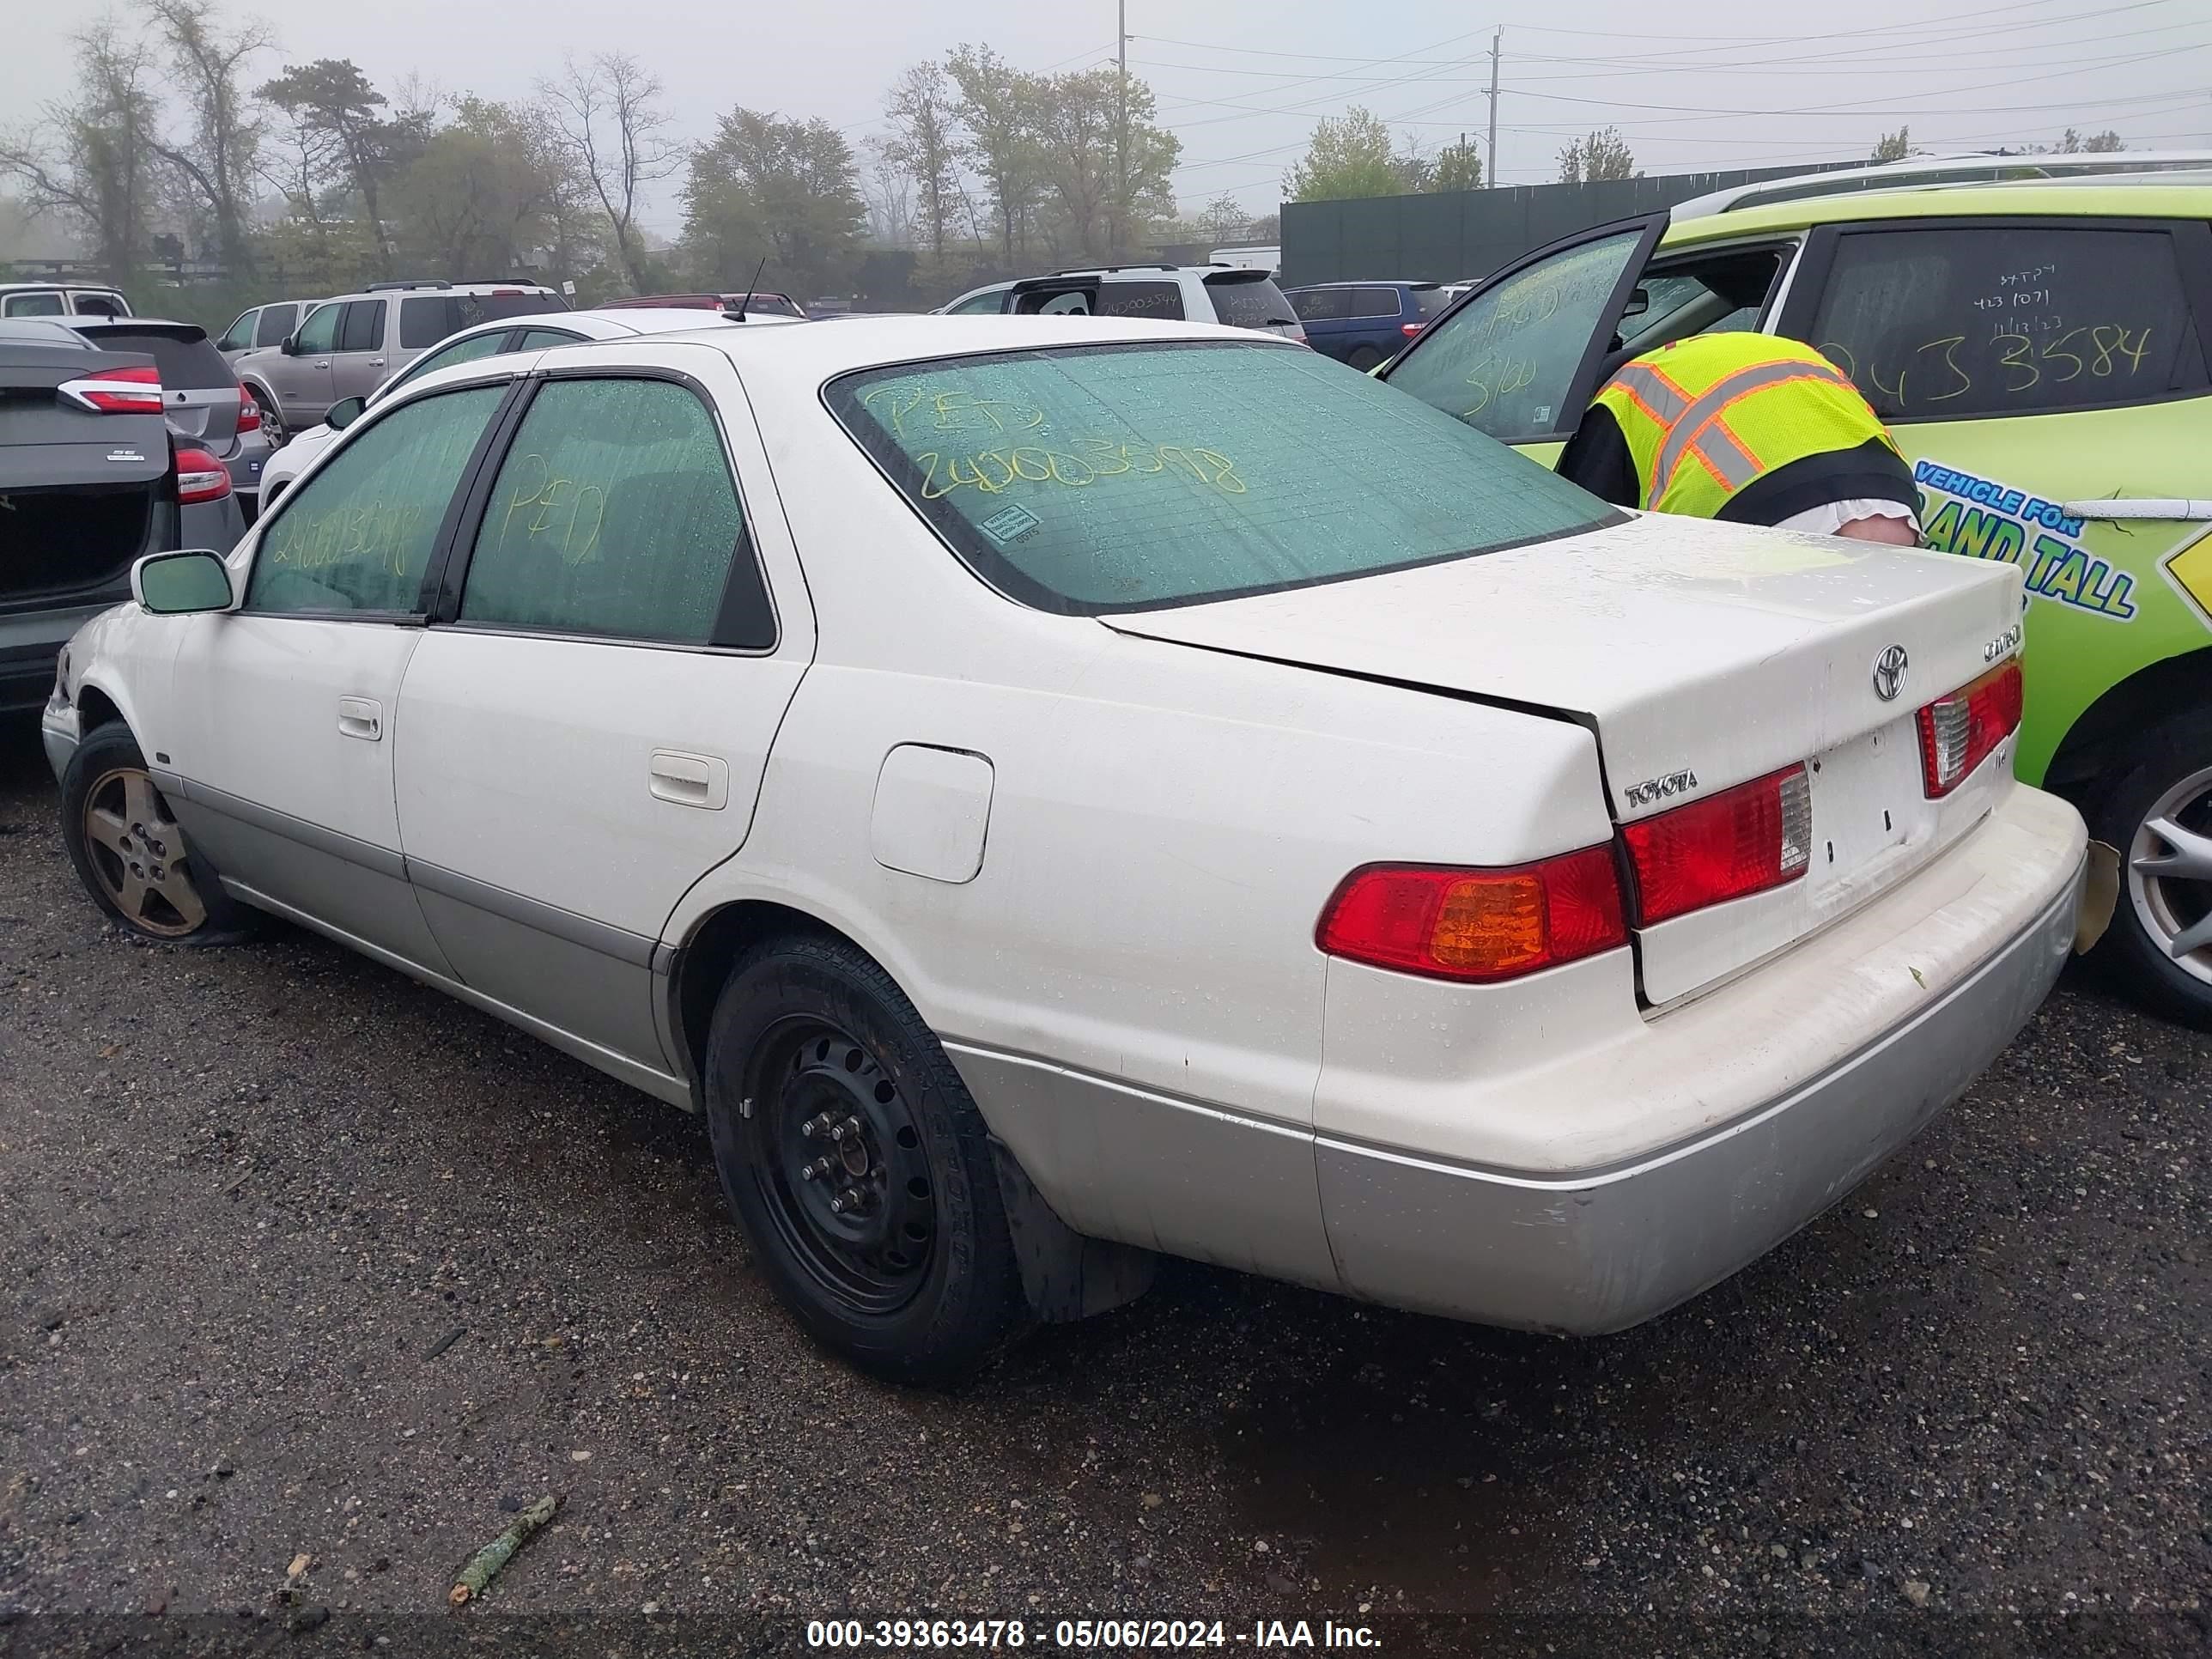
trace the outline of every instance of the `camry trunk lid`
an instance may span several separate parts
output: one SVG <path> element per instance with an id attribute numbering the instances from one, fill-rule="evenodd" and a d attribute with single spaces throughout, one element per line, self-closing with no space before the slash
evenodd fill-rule
<path id="1" fill-rule="evenodd" d="M 1953 794 L 1930 801 L 1923 787 L 1916 710 L 1975 679 L 2019 645 L 2020 574 L 2009 565 L 1749 527 L 1645 515 L 1588 534 L 1388 574 L 1210 604 L 1105 617 L 1118 631 L 1492 702 L 1586 725 L 1597 737 L 1611 812 L 1620 824 L 1648 818 L 1790 768 L 1806 767 L 1812 812 L 1810 865 L 1800 880 L 1641 928 L 1638 945 L 1646 1000 L 1662 1006 L 1751 965 L 1902 878 L 1981 817 L 2008 777 L 2009 742 Z"/>
<path id="2" fill-rule="evenodd" d="M 157 413 L 97 413 L 62 389 L 70 384 L 94 381 L 106 370 L 149 367 L 143 355 L 91 349 L 79 345 L 0 338 L 0 612 L 100 596 L 119 585 L 137 555 L 164 544 L 174 518 L 168 433 Z"/>

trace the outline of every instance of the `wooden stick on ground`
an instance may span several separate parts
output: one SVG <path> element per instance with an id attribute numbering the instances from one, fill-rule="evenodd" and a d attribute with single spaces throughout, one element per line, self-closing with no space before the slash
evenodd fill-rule
<path id="1" fill-rule="evenodd" d="M 548 1494 L 522 1510 L 508 1528 L 473 1555 L 459 1573 L 448 1597 L 450 1606 L 457 1609 L 481 1594 L 526 1541 L 553 1519 L 560 1502 L 556 1496 Z"/>

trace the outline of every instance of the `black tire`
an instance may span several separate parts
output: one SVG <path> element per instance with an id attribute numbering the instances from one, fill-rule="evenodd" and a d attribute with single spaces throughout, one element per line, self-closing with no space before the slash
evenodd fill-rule
<path id="1" fill-rule="evenodd" d="M 2091 958 L 2144 1006 L 2182 1023 L 2212 1030 L 2212 941 L 2175 957 L 2172 951 L 2212 917 L 2212 710 L 2197 708 L 2141 732 L 2123 748 L 2100 779 L 2088 811 L 2091 834 L 2119 850 L 2122 888 L 2111 925 Z M 2148 827 L 2154 820 L 2170 823 L 2188 839 L 2180 843 L 2159 836 Z"/>
<path id="2" fill-rule="evenodd" d="M 1370 371 L 1383 361 L 1384 354 L 1372 347 L 1362 346 L 1352 350 L 1345 360 L 1349 367 L 1364 373 Z"/>
<path id="3" fill-rule="evenodd" d="M 889 975 L 858 948 L 832 938 L 794 935 L 763 942 L 737 962 L 714 1011 L 707 1054 L 706 1106 L 715 1160 L 729 1205 L 776 1294 L 814 1339 L 862 1370 L 896 1382 L 943 1387 L 963 1382 L 1020 1334 L 1029 1322 L 985 1123 L 941 1046 Z M 842 1215 L 833 1206 L 859 1197 Z"/>
<path id="4" fill-rule="evenodd" d="M 119 720 L 106 723 L 85 736 L 65 768 L 61 783 L 63 837 L 73 866 L 87 891 L 106 915 L 137 937 L 179 945 L 216 945 L 243 942 L 258 932 L 260 915 L 224 893 L 210 866 L 188 847 L 128 726 Z"/>

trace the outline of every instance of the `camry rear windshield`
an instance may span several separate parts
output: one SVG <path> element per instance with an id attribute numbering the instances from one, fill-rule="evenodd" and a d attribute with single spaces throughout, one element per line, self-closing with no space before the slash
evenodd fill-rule
<path id="1" fill-rule="evenodd" d="M 1617 515 L 1601 501 L 1431 406 L 1303 348 L 1253 341 L 1060 348 L 938 361 L 848 374 L 827 388 L 829 406 L 917 512 L 980 576 L 1012 598 L 1042 610 L 1079 616 L 1182 605 L 1316 584 L 1480 554 L 1611 523 Z"/>

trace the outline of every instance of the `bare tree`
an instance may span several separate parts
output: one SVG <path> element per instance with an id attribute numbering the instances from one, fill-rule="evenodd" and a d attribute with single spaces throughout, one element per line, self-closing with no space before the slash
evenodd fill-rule
<path id="1" fill-rule="evenodd" d="M 1233 195 L 1224 192 L 1206 202 L 1197 221 L 1205 229 L 1207 240 L 1213 244 L 1226 244 L 1244 234 L 1250 220 L 1250 214 Z"/>
<path id="2" fill-rule="evenodd" d="M 866 205 L 872 240 L 884 246 L 901 248 L 912 246 L 915 228 L 912 179 L 894 153 L 893 145 L 880 136 L 864 140 L 860 185 Z"/>
<path id="3" fill-rule="evenodd" d="M 58 213 L 88 236 L 104 274 L 118 283 L 128 280 L 143 249 L 153 193 L 155 112 L 150 54 L 143 40 L 125 36 L 112 19 L 104 19 L 75 37 L 79 82 L 70 96 L 46 106 L 42 121 L 30 131 L 0 136 L 0 175 L 16 180 L 25 210 L 33 216 Z"/>
<path id="4" fill-rule="evenodd" d="M 560 78 L 539 83 L 540 94 L 554 113 L 562 136 L 608 219 L 618 259 L 634 292 L 649 286 L 647 250 L 635 221 L 646 185 L 674 173 L 682 164 L 684 152 L 669 134 L 670 118 L 661 106 L 663 83 L 627 53 L 603 53 L 581 64 L 569 58 Z"/>
<path id="5" fill-rule="evenodd" d="M 233 280 L 250 276 L 254 258 L 250 222 L 252 186 L 264 127 L 252 112 L 242 75 L 248 60 L 275 47 L 274 31 L 264 20 L 250 17 L 226 35 L 215 18 L 210 0 L 146 0 L 157 37 L 170 56 L 167 74 L 190 115 L 190 131 L 181 142 L 153 141 L 152 149 L 181 176 L 190 196 L 212 217 L 219 257 Z"/>
<path id="6" fill-rule="evenodd" d="M 958 173 L 959 137 L 956 126 L 953 91 L 943 70 L 932 62 L 909 67 L 885 94 L 885 112 L 893 126 L 886 153 L 915 184 L 917 192 L 918 231 L 925 235 L 930 252 L 941 259 L 963 195 Z"/>

